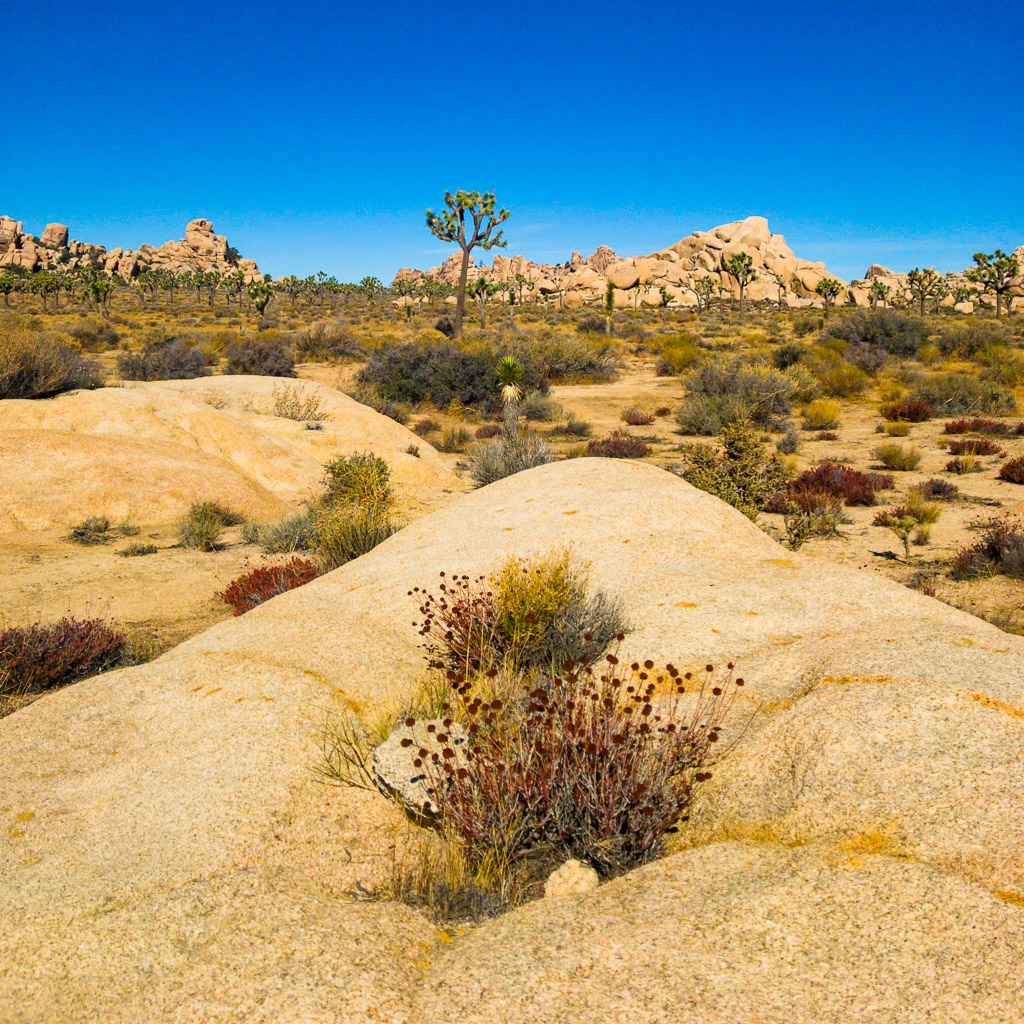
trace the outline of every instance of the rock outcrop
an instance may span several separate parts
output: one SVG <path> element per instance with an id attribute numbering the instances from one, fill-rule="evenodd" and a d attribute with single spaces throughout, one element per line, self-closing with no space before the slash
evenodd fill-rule
<path id="1" fill-rule="evenodd" d="M 536 468 L 461 497 L 333 573 L 203 633 L 148 665 L 105 674 L 44 697 L 0 722 L 0 919 L 0 1019 L 16 1024 L 241 1020 L 279 1024 L 447 1020 L 533 1024 L 785 1021 L 791 1024 L 1024 1020 L 1024 772 L 1024 640 L 888 580 L 784 550 L 735 510 L 652 465 L 584 458 Z M 436 581 L 438 570 L 487 573 L 509 555 L 544 552 L 567 543 L 590 563 L 593 583 L 623 597 L 636 628 L 623 652 L 691 668 L 733 659 L 747 683 L 731 732 L 739 742 L 704 787 L 672 855 L 593 889 L 543 900 L 452 937 L 407 906 L 341 898 L 374 881 L 389 861 L 388 836 L 403 826 L 390 801 L 378 794 L 322 786 L 313 774 L 323 718 L 331 705 L 368 714 L 411 691 L 423 665 L 410 588 Z"/>
<path id="2" fill-rule="evenodd" d="M 108 252 L 106 247 L 70 239 L 68 226 L 56 223 L 48 224 L 40 237 L 25 233 L 22 222 L 0 215 L 0 267 L 9 266 L 32 271 L 89 267 L 127 279 L 147 270 L 166 270 L 175 272 L 214 271 L 227 274 L 242 271 L 246 281 L 264 280 L 255 261 L 238 257 L 224 236 L 214 234 L 212 222 L 202 218 L 191 221 L 186 227 L 186 237 L 178 241 L 168 241 L 158 248 L 143 243 L 137 251 L 116 248 Z"/>
<path id="3" fill-rule="evenodd" d="M 495 256 L 492 266 L 473 267 L 470 274 L 503 284 L 522 274 L 533 288 L 526 293 L 534 298 L 556 294 L 563 305 L 574 307 L 603 301 L 609 281 L 616 287 L 614 298 L 616 306 L 697 306 L 696 282 L 710 277 L 718 294 L 736 298 L 740 290 L 734 278 L 722 269 L 723 260 L 740 253 L 749 255 L 757 276 L 745 289 L 746 298 L 784 304 L 790 308 L 821 307 L 825 300 L 814 291 L 825 277 L 837 280 L 842 286 L 835 303 L 867 306 L 872 304 L 871 282 L 877 278 L 892 286 L 892 297 L 906 303 L 910 298 L 905 274 L 899 275 L 880 265 L 871 265 L 863 280 L 846 282 L 828 271 L 825 264 L 796 257 L 781 235 L 771 233 L 766 218 L 754 216 L 706 231 L 695 232 L 670 247 L 642 257 L 621 258 L 604 245 L 586 260 L 576 251 L 565 265 L 536 264 L 521 256 Z M 456 285 L 461 267 L 461 254 L 455 254 L 438 267 L 425 271 L 401 268 L 395 278 L 416 283 L 434 280 Z M 968 284 L 963 273 L 947 275 L 945 305 L 955 305 L 954 289 Z M 1024 273 L 1013 292 L 1024 306 Z M 1024 271 L 1024 245 L 1016 251 Z M 981 301 L 993 302 L 991 295 Z"/>
<path id="4" fill-rule="evenodd" d="M 251 376 L 215 376 L 191 380 L 144 383 L 128 382 L 122 387 L 67 393 L 48 401 L 6 400 L 0 420 L 0 530 L 64 528 L 92 514 L 151 523 L 173 522 L 193 500 L 214 499 L 254 518 L 274 518 L 318 490 L 325 462 L 340 453 L 374 450 L 388 461 L 400 502 L 414 509 L 435 508 L 445 490 L 459 490 L 458 480 L 434 450 L 404 427 L 324 384 Z M 300 423 L 274 415 L 274 391 L 282 387 L 301 389 L 304 396 L 317 397 L 328 416 L 321 431 L 306 431 Z M 421 449 L 418 459 L 405 451 L 414 442 Z"/>

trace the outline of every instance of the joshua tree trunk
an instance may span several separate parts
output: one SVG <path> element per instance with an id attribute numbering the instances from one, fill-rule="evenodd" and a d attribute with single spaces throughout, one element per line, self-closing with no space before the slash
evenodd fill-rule
<path id="1" fill-rule="evenodd" d="M 470 257 L 469 249 L 464 247 L 460 277 L 456 311 L 455 337 L 461 336 L 463 324 Z"/>

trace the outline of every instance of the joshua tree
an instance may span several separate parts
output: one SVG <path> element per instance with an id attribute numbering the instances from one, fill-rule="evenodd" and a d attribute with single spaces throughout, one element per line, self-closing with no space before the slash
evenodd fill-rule
<path id="1" fill-rule="evenodd" d="M 671 296 L 666 285 L 664 284 L 659 286 L 659 293 L 661 297 L 663 306 L 667 307 L 671 299 Z"/>
<path id="2" fill-rule="evenodd" d="M 962 284 L 958 284 L 953 287 L 952 292 L 954 302 L 958 304 L 964 302 L 969 301 L 974 293 L 972 289 Z"/>
<path id="3" fill-rule="evenodd" d="M 611 335 L 611 319 L 614 306 L 614 295 L 616 288 L 613 282 L 608 281 L 606 287 L 604 304 L 605 308 L 606 324 L 606 334 Z"/>
<path id="4" fill-rule="evenodd" d="M 379 279 L 374 276 L 366 276 L 359 282 L 359 287 L 366 296 L 369 303 L 372 303 L 375 295 L 383 292 L 383 285 Z"/>
<path id="5" fill-rule="evenodd" d="M 476 247 L 486 250 L 506 246 L 501 229 L 494 234 L 495 228 L 509 218 L 510 212 L 503 208 L 497 211 L 495 193 L 480 193 L 457 190 L 454 196 L 449 192 L 445 192 L 444 201 L 448 209 L 436 215 L 430 208 L 426 212 L 426 224 L 433 234 L 442 241 L 458 244 L 462 252 L 462 264 L 460 274 L 456 312 L 455 335 L 461 334 L 464 315 L 466 292 L 471 250 Z M 472 230 L 467 236 L 466 223 L 467 213 L 472 219 Z"/>
<path id="6" fill-rule="evenodd" d="M 717 287 L 717 281 L 711 275 L 697 279 L 694 283 L 693 287 L 698 299 L 698 313 L 702 306 L 706 310 L 710 309 L 711 298 Z"/>
<path id="7" fill-rule="evenodd" d="M 267 282 L 254 281 L 248 285 L 247 291 L 260 318 L 259 326 L 262 331 L 265 319 L 265 311 L 273 296 L 273 289 Z"/>
<path id="8" fill-rule="evenodd" d="M 841 292 L 842 286 L 838 280 L 830 278 L 824 278 L 816 285 L 815 292 L 823 297 L 825 304 L 825 316 L 827 317 L 832 304 L 837 295 Z"/>
<path id="9" fill-rule="evenodd" d="M 743 316 L 745 291 L 747 285 L 758 278 L 752 263 L 752 258 L 747 252 L 740 252 L 723 259 L 721 269 L 736 280 L 739 290 L 739 313 Z"/>
<path id="10" fill-rule="evenodd" d="M 235 271 L 224 276 L 223 280 L 223 284 L 226 296 L 226 301 L 229 305 L 232 294 L 238 296 L 239 307 L 241 307 L 241 296 L 245 283 L 245 274 L 241 271 Z"/>
<path id="11" fill-rule="evenodd" d="M 486 308 L 487 300 L 498 290 L 498 285 L 489 283 L 483 276 L 479 277 L 468 287 L 467 292 L 477 303 L 480 313 L 481 328 L 485 328 Z"/>
<path id="12" fill-rule="evenodd" d="M 880 303 L 884 308 L 892 287 L 877 278 L 872 281 L 870 288 L 870 299 L 873 309 Z"/>
<path id="13" fill-rule="evenodd" d="M 58 286 L 57 282 L 53 274 L 45 271 L 40 271 L 33 274 L 29 281 L 29 289 L 40 296 L 43 313 L 47 312 L 47 302 L 48 296 L 52 294 L 57 290 Z"/>
<path id="14" fill-rule="evenodd" d="M 9 296 L 11 292 L 17 290 L 17 283 L 15 278 L 10 273 L 5 273 L 0 276 L 0 293 L 4 298 L 4 303 L 5 307 L 9 307 Z"/>
<path id="15" fill-rule="evenodd" d="M 995 294 L 997 319 L 1001 314 L 1001 296 L 1010 289 L 1012 280 L 1019 272 L 1019 264 L 1016 257 L 1006 254 L 998 247 L 992 254 L 978 253 L 972 255 L 977 267 L 968 271 L 966 277 L 971 281 L 981 285 L 983 292 L 991 291 Z"/>
<path id="16" fill-rule="evenodd" d="M 514 325 L 514 306 L 516 302 L 516 285 L 514 281 L 509 281 L 504 284 L 503 289 L 506 294 L 508 308 L 509 320 L 510 325 Z"/>
<path id="17" fill-rule="evenodd" d="M 104 311 L 114 287 L 114 282 L 108 277 L 96 277 L 88 282 L 86 292 L 96 307 L 101 323 L 104 319 Z"/>
<path id="18" fill-rule="evenodd" d="M 925 311 L 925 304 L 927 299 L 938 294 L 943 287 L 943 279 L 932 267 L 922 270 L 915 268 L 908 273 L 908 287 L 913 297 L 919 301 L 920 314 L 923 318 Z"/>
<path id="19" fill-rule="evenodd" d="M 513 282 L 518 292 L 518 299 L 521 305 L 523 301 L 523 289 L 527 282 L 527 279 L 525 275 L 521 273 L 516 273 L 513 278 Z"/>

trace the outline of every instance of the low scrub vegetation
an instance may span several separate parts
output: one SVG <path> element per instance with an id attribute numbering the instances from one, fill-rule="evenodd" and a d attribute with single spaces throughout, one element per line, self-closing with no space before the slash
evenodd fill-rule
<path id="1" fill-rule="evenodd" d="M 771 426 L 791 412 L 793 400 L 798 390 L 798 383 L 784 372 L 765 366 L 750 364 L 738 358 L 727 361 L 709 363 L 692 372 L 686 380 L 687 395 L 677 413 L 677 421 L 682 434 L 710 436 L 720 433 L 723 427 L 740 420 L 748 420 L 762 426 Z"/>
<path id="2" fill-rule="evenodd" d="M 47 398 L 75 389 L 90 389 L 100 387 L 103 381 L 99 369 L 84 359 L 69 337 L 31 329 L 15 317 L 3 317 L 0 321 L 0 399 L 36 399 Z"/>
<path id="3" fill-rule="evenodd" d="M 206 359 L 199 349 L 180 339 L 174 338 L 165 340 L 147 343 L 141 351 L 136 353 L 124 352 L 117 357 L 117 373 L 123 380 L 146 381 L 181 379 L 192 379 L 208 376 L 211 372 Z"/>
<path id="4" fill-rule="evenodd" d="M 787 512 L 787 501 L 807 501 L 804 496 L 817 493 L 834 496 L 839 499 L 847 506 L 871 506 L 876 504 L 878 492 L 893 489 L 894 479 L 890 474 L 866 473 L 845 465 L 833 462 L 824 462 L 807 470 L 790 482 L 786 491 L 774 496 L 765 507 L 768 512 Z"/>
<path id="5" fill-rule="evenodd" d="M 187 549 L 209 552 L 217 550 L 220 545 L 220 540 L 225 528 L 243 523 L 243 518 L 236 513 L 215 501 L 208 500 L 193 502 L 178 524 L 178 539 L 181 546 Z"/>
<path id="6" fill-rule="evenodd" d="M 1018 578 L 1024 576 L 1024 530 L 1019 520 L 1009 517 L 991 519 L 983 525 L 979 541 L 958 550 L 951 563 L 951 574 L 954 579 L 968 579 L 1000 573 Z"/>
<path id="7" fill-rule="evenodd" d="M 1000 468 L 999 473 L 1000 479 L 1019 484 L 1024 484 L 1024 456 L 1011 459 Z"/>
<path id="8" fill-rule="evenodd" d="M 233 607 L 236 617 L 274 597 L 301 586 L 315 579 L 319 574 L 317 567 L 307 559 L 295 557 L 282 564 L 261 566 L 233 580 L 218 596 Z"/>
<path id="9" fill-rule="evenodd" d="M 880 411 L 883 418 L 888 421 L 898 421 L 910 423 L 917 423 L 929 420 L 934 414 L 934 409 L 929 403 L 917 400 L 903 400 L 895 402 L 887 403 L 882 406 Z"/>
<path id="10" fill-rule="evenodd" d="M 915 387 L 912 398 L 929 405 L 939 414 L 950 415 L 969 415 L 986 414 L 990 416 L 1008 416 L 1016 413 L 1017 403 L 1013 391 L 1009 388 L 996 382 L 984 381 L 971 373 L 951 372 L 936 375 L 922 380 Z"/>
<path id="11" fill-rule="evenodd" d="M 321 396 L 298 386 L 283 386 L 274 388 L 272 394 L 275 416 L 303 422 L 320 423 L 328 419 L 329 415 L 323 408 Z"/>
<path id="12" fill-rule="evenodd" d="M 893 443 L 886 443 L 875 448 L 874 455 L 883 466 L 887 469 L 898 471 L 909 471 L 917 469 L 921 461 L 921 453 L 914 447 L 901 445 Z"/>
<path id="13" fill-rule="evenodd" d="M 805 407 L 802 416 L 803 430 L 814 431 L 833 430 L 839 426 L 839 407 L 836 402 L 825 400 L 816 400 Z"/>
<path id="14" fill-rule="evenodd" d="M 230 343 L 225 350 L 227 358 L 226 372 L 230 374 L 244 374 L 281 377 L 294 377 L 294 358 L 289 348 L 282 339 L 274 337 L 256 336 L 258 337 Z"/>
<path id="15" fill-rule="evenodd" d="M 643 440 L 619 431 L 615 431 L 603 438 L 590 440 L 587 445 L 586 454 L 592 456 L 611 458 L 642 458 L 649 454 L 650 446 Z"/>

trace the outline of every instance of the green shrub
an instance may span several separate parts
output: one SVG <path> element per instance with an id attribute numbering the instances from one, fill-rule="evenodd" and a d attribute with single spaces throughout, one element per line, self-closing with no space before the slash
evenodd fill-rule
<path id="1" fill-rule="evenodd" d="M 686 381 L 687 395 L 677 414 L 677 420 L 683 434 L 713 435 L 730 423 L 745 419 L 767 427 L 791 411 L 796 386 L 793 380 L 784 373 L 769 367 L 749 364 L 738 358 L 707 364 L 690 374 Z"/>
<path id="2" fill-rule="evenodd" d="M 838 425 L 839 407 L 837 403 L 824 400 L 818 400 L 809 404 L 803 411 L 803 429 L 811 431 L 817 431 L 835 429 Z"/>
<path id="3" fill-rule="evenodd" d="M 377 505 L 362 506 L 345 503 L 326 503 L 311 509 L 310 550 L 319 572 L 328 572 L 368 552 L 396 532 L 388 508 Z"/>
<path id="4" fill-rule="evenodd" d="M 189 508 L 186 514 L 178 523 L 178 537 L 180 545 L 187 549 L 208 552 L 217 550 L 222 533 L 226 527 L 243 523 L 243 518 L 217 502 L 209 501 L 195 501 Z"/>
<path id="5" fill-rule="evenodd" d="M 914 357 L 928 336 L 927 326 L 919 318 L 908 316 L 889 309 L 883 309 L 857 310 L 829 323 L 823 334 L 823 340 L 833 338 L 846 342 L 849 347 L 847 357 L 857 365 L 864 365 L 865 370 L 877 368 L 879 357 L 894 356 L 900 358 Z"/>
<path id="6" fill-rule="evenodd" d="M 118 376 L 125 380 L 148 381 L 180 379 L 193 379 L 209 375 L 210 371 L 205 358 L 199 350 L 180 339 L 174 338 L 165 341 L 150 343 L 139 353 L 126 352 L 119 354 L 116 365 Z"/>
<path id="7" fill-rule="evenodd" d="M 337 362 L 363 359 L 366 355 L 366 348 L 359 340 L 351 328 L 342 321 L 318 321 L 300 331 L 294 342 L 295 357 L 302 362 Z"/>
<path id="8" fill-rule="evenodd" d="M 557 419 L 561 412 L 560 405 L 539 392 L 532 392 L 524 400 L 521 407 L 523 415 L 528 421 L 537 422 L 551 422 Z"/>
<path id="9" fill-rule="evenodd" d="M 693 444 L 684 446 L 687 463 L 679 474 L 691 484 L 712 494 L 736 508 L 753 521 L 768 498 L 786 487 L 786 475 L 784 465 L 777 455 L 769 454 L 749 422 L 740 421 L 722 428 L 722 450 L 710 446 Z"/>
<path id="10" fill-rule="evenodd" d="M 390 478 L 390 468 L 385 460 L 369 451 L 336 458 L 326 463 L 324 483 L 327 488 L 327 501 L 368 506 L 372 505 L 390 508 L 394 501 Z"/>
<path id="11" fill-rule="evenodd" d="M 453 453 L 462 452 L 471 439 L 471 434 L 467 428 L 459 426 L 445 429 L 437 446 L 440 451 L 447 453 Z"/>
<path id="12" fill-rule="evenodd" d="M 86 321 L 73 324 L 67 328 L 67 332 L 83 351 L 94 353 L 102 352 L 116 347 L 121 337 L 110 324 Z"/>
<path id="13" fill-rule="evenodd" d="M 1007 416 L 1015 414 L 1017 403 L 1013 391 L 995 382 L 983 381 L 971 374 L 954 372 L 936 375 L 922 380 L 915 389 L 912 398 L 929 404 L 940 415 L 975 415 L 982 413 L 994 416 Z"/>
<path id="14" fill-rule="evenodd" d="M 84 359 L 73 345 L 60 336 L 33 330 L 18 318 L 7 316 L 0 318 L 0 399 L 31 399 L 51 397 L 67 391 L 82 388 L 92 389 L 102 386 L 103 378 L 98 368 Z"/>
<path id="15" fill-rule="evenodd" d="M 837 398 L 851 397 L 861 393 L 865 388 L 869 379 L 865 371 L 841 358 L 833 356 L 815 360 L 810 367 L 825 394 Z"/>
<path id="16" fill-rule="evenodd" d="M 468 461 L 471 475 L 477 487 L 483 486 L 525 470 L 553 462 L 554 456 L 549 445 L 533 432 L 514 429 L 504 433 L 500 440 L 474 446 L 469 453 Z"/>
<path id="17" fill-rule="evenodd" d="M 885 468 L 898 471 L 907 471 L 916 469 L 920 465 L 921 457 L 920 452 L 912 446 L 907 447 L 892 443 L 886 443 L 877 447 L 874 451 L 875 456 Z"/>
<path id="18" fill-rule="evenodd" d="M 227 361 L 226 373 L 231 374 L 242 374 L 283 377 L 294 377 L 294 359 L 288 347 L 282 340 L 272 337 L 257 337 L 229 344 L 226 349 Z"/>
<path id="19" fill-rule="evenodd" d="M 934 341 L 944 356 L 959 356 L 965 359 L 972 359 L 986 348 L 1008 346 L 1012 344 L 1014 339 L 1011 331 L 1004 325 L 994 320 L 982 319 L 948 320 L 939 329 Z"/>

